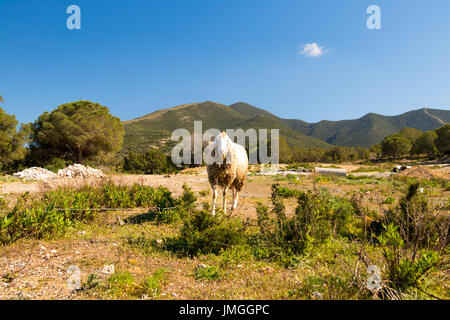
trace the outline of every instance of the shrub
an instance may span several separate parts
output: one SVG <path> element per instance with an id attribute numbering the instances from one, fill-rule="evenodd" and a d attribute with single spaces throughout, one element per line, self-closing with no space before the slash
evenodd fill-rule
<path id="1" fill-rule="evenodd" d="M 185 183 L 183 186 L 183 192 L 180 198 L 173 202 L 170 191 L 161 187 L 158 190 L 162 190 L 161 197 L 157 199 L 157 207 L 150 212 L 150 219 L 154 221 L 158 224 L 168 224 L 172 223 L 189 214 L 195 208 L 197 199 L 194 193 Z"/>
<path id="2" fill-rule="evenodd" d="M 28 237 L 42 238 L 46 234 L 60 234 L 64 232 L 66 228 L 72 225 L 71 217 L 65 213 L 54 209 L 53 207 L 42 204 L 34 206 L 30 208 L 25 207 L 21 204 L 19 204 L 8 214 L 0 218 L 0 244 L 6 244 L 11 243 L 19 238 Z"/>
<path id="3" fill-rule="evenodd" d="M 155 221 L 156 224 L 170 224 L 176 221 L 178 221 L 181 216 L 179 210 L 175 209 L 163 209 L 155 208 L 157 209 L 152 209 L 151 213 L 150 211 L 151 216 L 151 220 Z"/>
<path id="4" fill-rule="evenodd" d="M 59 158 L 54 158 L 50 160 L 45 167 L 45 169 L 49 170 L 57 174 L 58 170 L 63 169 L 66 167 L 66 163 L 63 159 Z"/>
<path id="5" fill-rule="evenodd" d="M 0 211 L 5 210 L 9 209 L 8 208 L 8 203 L 7 199 L 0 195 Z"/>
<path id="6" fill-rule="evenodd" d="M 131 152 L 124 158 L 123 169 L 126 172 L 134 173 L 139 174 L 159 174 L 172 173 L 177 171 L 177 169 L 172 162 L 169 156 L 167 156 L 159 150 L 150 150 L 143 154 L 136 154 Z"/>
<path id="7" fill-rule="evenodd" d="M 400 235 L 405 242 L 406 246 L 411 247 L 415 250 L 426 247 L 434 247 L 438 249 L 442 249 L 448 245 L 448 234 L 450 226 L 450 219 L 449 215 L 439 211 L 428 202 L 420 183 L 413 183 L 408 188 L 406 195 L 400 201 L 398 207 L 387 212 L 385 216 L 384 224 L 387 225 L 391 224 L 397 228 Z"/>
<path id="8" fill-rule="evenodd" d="M 295 254 L 303 252 L 308 246 L 312 240 L 309 234 L 308 226 L 306 226 L 296 215 L 292 218 L 288 218 L 285 213 L 285 207 L 283 202 L 278 193 L 279 185 L 272 185 L 272 200 L 273 208 L 270 213 L 267 207 L 259 203 L 257 208 L 258 224 L 262 238 L 272 244 L 290 251 Z"/>
<path id="9" fill-rule="evenodd" d="M 200 266 L 195 269 L 194 273 L 194 277 L 198 280 L 214 281 L 218 280 L 222 277 L 222 273 L 220 269 L 214 266 Z"/>
<path id="10" fill-rule="evenodd" d="M 355 206 L 352 202 L 344 198 L 334 197 L 325 191 L 317 194 L 284 188 L 280 188 L 279 185 L 272 185 L 272 198 L 273 208 L 272 212 L 275 216 L 275 220 L 271 220 L 266 208 L 260 204 L 257 209 L 259 226 L 263 235 L 269 232 L 272 239 L 285 239 L 280 242 L 292 241 L 294 243 L 299 241 L 303 243 L 307 239 L 303 238 L 307 235 L 319 241 L 323 241 L 331 235 L 336 235 L 352 237 L 357 235 L 358 231 Z M 294 216 L 290 218 L 286 217 L 284 205 L 279 196 L 280 194 L 284 197 L 291 195 L 295 195 L 298 200 L 298 205 Z"/>
<path id="11" fill-rule="evenodd" d="M 183 184 L 182 189 L 183 187 L 183 192 L 180 198 L 180 205 L 186 210 L 191 210 L 191 209 L 195 208 L 195 204 L 197 200 L 195 194 L 189 186 L 185 184 Z"/>
<path id="12" fill-rule="evenodd" d="M 214 216 L 209 212 L 208 208 L 201 210 L 195 210 L 188 216 L 184 217 L 183 227 L 181 228 L 180 233 L 177 237 L 166 239 L 165 244 L 166 249 L 182 255 L 194 256 L 200 254 L 219 254 L 223 249 L 234 245 L 243 244 L 246 239 L 244 232 L 245 228 L 244 224 L 238 219 L 227 216 L 219 212 Z"/>
<path id="13" fill-rule="evenodd" d="M 283 188 L 278 185 L 272 185 L 272 202 L 273 208 L 269 211 L 267 207 L 260 203 L 257 207 L 258 224 L 260 232 L 257 238 L 253 239 L 254 253 L 257 259 L 276 261 L 285 266 L 295 266 L 299 261 L 297 255 L 309 252 L 313 244 L 323 242 L 331 236 L 340 236 L 352 238 L 362 232 L 356 214 L 357 210 L 352 202 L 343 198 L 333 197 L 326 192 L 316 194 Z M 280 194 L 284 197 L 293 195 L 297 196 L 298 204 L 294 215 L 290 217 L 286 215 L 283 201 Z"/>
<path id="14" fill-rule="evenodd" d="M 157 297 L 159 295 L 166 278 L 165 276 L 167 272 L 167 269 L 163 268 L 159 268 L 159 269 L 155 271 L 152 275 L 145 279 L 143 283 L 143 290 L 145 294 L 150 295 L 153 297 Z"/>
<path id="15" fill-rule="evenodd" d="M 167 270 L 163 268 L 161 268 L 156 271 L 150 276 L 143 281 L 136 281 L 133 277 L 129 272 L 117 272 L 111 276 L 108 281 L 106 289 L 110 292 L 109 293 L 118 298 L 142 298 L 143 296 L 156 297 L 160 294 L 161 289 L 164 283 Z"/>
<path id="16" fill-rule="evenodd" d="M 389 280 L 395 289 L 400 290 L 405 290 L 412 286 L 416 287 L 420 287 L 423 280 L 431 273 L 435 271 L 437 266 L 442 262 L 442 258 L 437 252 L 429 250 L 409 251 L 405 249 L 405 243 L 403 239 L 400 235 L 397 228 L 392 223 L 385 227 L 385 232 L 377 238 L 383 250 L 383 254 L 387 267 L 387 275 Z"/>
<path id="17" fill-rule="evenodd" d="M 295 197 L 297 198 L 301 195 L 301 191 L 284 187 L 278 187 L 277 189 L 277 193 L 280 197 L 285 198 L 291 198 Z"/>
<path id="18" fill-rule="evenodd" d="M 97 274 L 91 273 L 88 277 L 85 282 L 84 281 L 81 287 L 81 290 L 85 290 L 84 291 L 92 289 L 98 285 L 99 283 L 99 281 L 95 280 L 98 278 Z"/>
<path id="19" fill-rule="evenodd" d="M 174 199 L 170 191 L 164 187 L 154 188 L 137 185 L 131 187 L 116 185 L 110 182 L 100 186 L 92 186 L 86 185 L 78 189 L 61 188 L 45 193 L 40 200 L 28 201 L 28 194 L 24 194 L 15 207 L 6 215 L 0 218 L 0 243 L 4 244 L 12 242 L 19 238 L 28 237 L 41 238 L 48 234 L 56 235 L 61 234 L 76 221 L 93 221 L 97 216 L 100 208 L 133 208 L 138 206 L 164 208 L 174 207 L 179 203 L 186 205 L 186 203 L 192 204 L 189 199 L 181 200 Z M 171 212 L 164 211 L 163 221 L 174 220 L 169 214 L 179 214 L 175 210 Z"/>

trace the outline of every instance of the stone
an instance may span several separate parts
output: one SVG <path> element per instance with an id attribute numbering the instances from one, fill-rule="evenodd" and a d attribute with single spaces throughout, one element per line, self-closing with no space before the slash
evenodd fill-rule
<path id="1" fill-rule="evenodd" d="M 85 178 L 98 178 L 105 177 L 105 176 L 101 170 L 92 168 L 88 166 L 86 166 L 79 164 L 74 164 L 58 171 L 57 175 L 60 177 L 65 178 L 78 178 L 76 177 Z"/>
<path id="2" fill-rule="evenodd" d="M 102 267 L 101 273 L 104 274 L 109 275 L 114 274 L 115 270 L 115 269 L 114 265 L 106 265 Z"/>

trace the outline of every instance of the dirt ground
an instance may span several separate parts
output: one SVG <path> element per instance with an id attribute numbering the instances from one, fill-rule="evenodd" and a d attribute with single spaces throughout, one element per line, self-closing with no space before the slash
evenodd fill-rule
<path id="1" fill-rule="evenodd" d="M 286 299 L 286 288 L 294 288 L 308 272 L 308 267 L 301 276 L 298 271 L 258 262 L 243 265 L 237 264 L 227 267 L 226 277 L 218 282 L 209 282 L 197 281 L 192 275 L 196 267 L 201 263 L 214 264 L 214 257 L 204 257 L 189 259 L 176 258 L 166 253 L 159 252 L 146 254 L 127 245 L 127 238 L 141 234 L 149 235 L 153 238 L 161 238 L 173 232 L 172 226 L 156 226 L 152 224 L 138 225 L 118 224 L 117 215 L 123 220 L 140 212 L 137 210 L 103 214 L 100 223 L 89 225 L 79 225 L 69 231 L 62 239 L 22 240 L 8 246 L 0 247 L 0 289 L 0 299 L 107 299 L 112 297 L 98 290 L 92 290 L 88 292 L 73 292 L 67 287 L 68 270 L 71 265 L 80 266 L 83 282 L 92 273 L 98 274 L 100 281 L 105 281 L 109 274 L 102 273 L 103 266 L 113 264 L 116 270 L 127 271 L 137 278 L 144 277 L 161 268 L 166 268 L 168 273 L 163 292 L 157 298 L 165 299 Z M 262 202 L 269 205 L 272 184 L 277 183 L 290 188 L 308 191 L 326 189 L 333 194 L 349 198 L 357 195 L 363 204 L 380 211 L 388 206 L 382 202 L 386 197 L 401 195 L 402 190 L 393 188 L 389 183 L 369 181 L 359 184 L 355 182 L 347 183 L 346 178 L 321 181 L 317 182 L 313 175 L 293 177 L 250 175 L 241 195 L 241 199 L 238 210 L 233 214 L 244 219 L 256 219 L 256 202 Z M 156 187 L 160 185 L 166 187 L 176 195 L 180 195 L 184 182 L 192 188 L 200 202 L 210 201 L 211 193 L 204 168 L 186 170 L 181 174 L 166 176 L 162 175 L 144 176 L 116 175 L 107 177 L 117 183 L 124 184 L 138 183 Z M 76 186 L 97 181 L 78 179 L 56 179 L 48 182 L 16 182 L 0 183 L 0 193 L 11 200 L 26 192 L 37 194 L 61 186 Z M 450 199 L 450 190 L 434 190 L 432 195 L 438 203 Z M 437 168 L 433 167 L 428 170 L 448 179 L 450 172 L 450 167 Z M 287 200 L 287 212 L 294 212 L 296 204 L 294 200 Z M 356 170 L 358 166 L 339 166 L 348 170 Z M 230 194 L 228 204 L 232 201 Z"/>

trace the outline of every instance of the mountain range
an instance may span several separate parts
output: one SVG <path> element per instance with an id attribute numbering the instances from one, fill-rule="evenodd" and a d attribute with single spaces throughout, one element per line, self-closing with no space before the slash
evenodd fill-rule
<path id="1" fill-rule="evenodd" d="M 210 101 L 200 103 L 192 103 L 156 111 L 145 116 L 124 122 L 126 132 L 122 154 L 130 151 L 139 152 L 144 152 L 150 148 L 160 148 L 166 150 L 175 144 L 169 139 L 172 131 L 179 128 L 184 128 L 193 133 L 194 121 L 202 121 L 203 129 L 216 128 L 222 130 L 236 128 L 248 129 L 253 128 L 258 129 L 263 128 L 280 130 L 280 136 L 284 138 L 289 146 L 329 148 L 335 145 L 369 147 L 381 141 L 384 137 L 397 132 L 406 127 L 410 127 L 425 131 L 432 130 L 450 122 L 450 110 L 444 110 L 425 108 L 407 112 L 397 116 L 387 116 L 370 113 L 358 119 L 351 120 L 331 121 L 326 120 L 315 123 L 308 123 L 304 121 L 295 119 L 283 119 L 265 110 L 240 101 L 229 106 Z"/>

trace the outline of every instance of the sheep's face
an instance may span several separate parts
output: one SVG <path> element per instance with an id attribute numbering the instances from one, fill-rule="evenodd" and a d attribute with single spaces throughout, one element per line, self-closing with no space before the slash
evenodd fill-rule
<path id="1" fill-rule="evenodd" d="M 230 145 L 230 140 L 226 133 L 224 132 L 223 132 L 216 137 L 217 144 L 217 148 L 218 152 L 222 155 L 223 158 L 225 158 L 228 151 L 229 143 Z"/>

